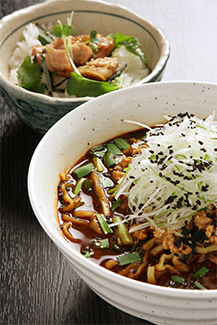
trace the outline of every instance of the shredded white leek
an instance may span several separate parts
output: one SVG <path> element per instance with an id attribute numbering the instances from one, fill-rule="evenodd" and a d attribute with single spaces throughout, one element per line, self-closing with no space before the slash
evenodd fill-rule
<path id="1" fill-rule="evenodd" d="M 165 116 L 168 122 L 164 125 L 152 129 L 147 132 L 147 136 L 145 140 L 149 147 L 142 150 L 142 154 L 134 156 L 128 168 L 127 173 L 121 181 L 114 198 L 118 199 L 122 195 L 128 196 L 128 204 L 132 213 L 125 219 L 128 221 L 136 218 L 137 226 L 133 227 L 133 231 L 152 225 L 158 230 L 163 231 L 167 228 L 175 232 L 183 226 L 186 220 L 190 221 L 193 215 L 198 211 L 209 207 L 211 203 L 217 206 L 217 123 L 214 119 L 214 113 L 206 119 L 200 119 L 192 115 L 179 113 L 177 116 Z"/>

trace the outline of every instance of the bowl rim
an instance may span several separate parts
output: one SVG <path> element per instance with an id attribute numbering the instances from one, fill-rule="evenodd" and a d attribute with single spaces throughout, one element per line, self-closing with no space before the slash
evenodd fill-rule
<path id="1" fill-rule="evenodd" d="M 170 45 L 169 41 L 164 33 L 161 28 L 155 25 L 150 21 L 144 18 L 140 15 L 126 7 L 122 5 L 109 3 L 105 3 L 101 0 L 79 0 L 83 2 L 93 3 L 93 13 L 94 11 L 94 4 L 98 3 L 102 4 L 107 8 L 114 9 L 119 8 L 129 14 L 134 16 L 135 20 L 137 18 L 144 21 L 147 26 L 151 28 L 156 33 L 160 36 L 160 42 L 158 43 L 153 35 L 151 36 L 159 49 L 160 45 L 160 57 L 156 65 L 149 75 L 144 78 L 140 81 L 135 86 L 145 83 L 149 83 L 154 81 L 157 76 L 161 74 L 165 67 L 170 56 Z M 6 86 L 6 87 L 10 88 L 15 92 L 19 92 L 21 96 L 30 97 L 34 100 L 35 99 L 46 100 L 52 104 L 60 102 L 78 102 L 83 101 L 85 102 L 96 97 L 88 97 L 90 96 L 83 97 L 67 98 L 55 97 L 51 97 L 47 95 L 38 93 L 32 92 L 21 87 L 17 86 L 8 80 L 0 71 L 0 79 Z M 48 0 L 44 2 L 26 7 L 11 13 L 0 20 L 0 32 L 2 26 L 9 21 L 14 19 L 20 14 L 27 14 L 30 10 L 34 10 L 42 8 L 46 4 L 52 4 L 60 0 Z M 43 14 L 37 17 L 28 21 L 23 22 L 5 38 L 3 40 L 0 45 L 0 51 L 4 44 L 7 39 L 18 29 L 28 24 L 32 21 L 43 17 Z M 132 18 L 127 18 L 128 19 L 144 28 L 134 20 Z M 117 15 L 120 18 L 126 19 L 125 15 Z M 54 15 L 59 13 L 57 12 L 51 14 Z M 114 14 L 113 12 L 109 12 L 110 15 Z M 69 0 L 61 0 L 64 1 L 69 2 Z M 78 0 L 70 0 L 73 2 Z M 151 34 L 149 30 L 146 31 Z"/>
<path id="2" fill-rule="evenodd" d="M 78 107 L 74 110 L 68 113 L 52 126 L 42 138 L 38 144 L 32 156 L 29 166 L 27 178 L 27 188 L 30 201 L 33 211 L 36 217 L 43 229 L 53 242 L 65 252 L 65 254 L 76 259 L 76 263 L 83 265 L 83 261 L 87 269 L 91 271 L 94 268 L 96 275 L 102 278 L 108 278 L 111 282 L 123 285 L 129 289 L 135 290 L 138 292 L 147 292 L 152 293 L 154 289 L 154 292 L 161 296 L 177 297 L 177 294 L 182 299 L 192 298 L 197 300 L 202 299 L 212 299 L 216 300 L 216 294 L 217 290 L 183 289 L 173 288 L 160 286 L 147 283 L 128 278 L 110 271 L 98 265 L 86 258 L 76 251 L 73 250 L 66 240 L 60 239 L 61 237 L 53 233 L 48 226 L 48 222 L 43 219 L 43 215 L 36 203 L 34 185 L 33 179 L 38 157 L 40 153 L 41 148 L 59 124 L 68 119 L 69 115 L 73 115 L 76 110 L 82 110 L 93 103 L 87 102 Z M 166 81 L 159 83 L 153 83 L 134 86 L 142 91 L 150 87 L 156 88 L 163 86 L 167 87 L 172 85 L 177 88 L 184 85 L 186 86 L 194 84 L 198 84 L 204 86 L 213 86 L 217 89 L 217 83 L 197 81 Z M 95 99 L 95 107 L 99 101 L 108 99 L 113 93 L 107 93 Z M 129 89 L 124 88 L 117 92 L 115 96 L 122 96 L 129 93 Z M 134 87 L 131 87 L 130 92 L 132 92 Z"/>

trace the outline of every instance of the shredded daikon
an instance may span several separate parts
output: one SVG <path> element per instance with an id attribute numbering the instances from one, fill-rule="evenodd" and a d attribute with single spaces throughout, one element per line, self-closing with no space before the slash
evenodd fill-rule
<path id="1" fill-rule="evenodd" d="M 168 122 L 164 125 L 152 129 L 147 132 L 147 136 L 145 140 L 149 147 L 142 149 L 142 154 L 138 154 L 133 157 L 125 176 L 121 181 L 115 195 L 116 200 L 122 195 L 128 196 L 128 204 L 132 213 L 126 217 L 126 222 L 136 218 L 137 226 L 132 228 L 133 231 L 152 225 L 158 230 L 163 231 L 167 228 L 175 232 L 183 226 L 186 220 L 189 222 L 196 211 L 207 209 L 212 204 L 217 205 L 217 123 L 214 119 L 214 114 L 205 119 L 200 119 L 192 114 L 185 113 L 181 113 L 176 116 L 165 116 Z"/>

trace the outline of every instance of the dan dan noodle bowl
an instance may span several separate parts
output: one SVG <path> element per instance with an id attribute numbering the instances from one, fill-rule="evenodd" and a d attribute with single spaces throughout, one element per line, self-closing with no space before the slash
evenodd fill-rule
<path id="1" fill-rule="evenodd" d="M 67 241 L 78 249 L 82 255 L 105 268 L 129 278 L 162 286 L 198 290 L 217 289 L 217 184 L 216 180 L 217 170 L 217 124 L 214 120 L 214 114 L 205 119 L 200 119 L 190 113 L 180 114 L 176 116 L 165 116 L 167 122 L 162 125 L 158 125 L 153 128 L 133 121 L 124 121 L 128 123 L 138 123 L 139 130 L 107 141 L 92 148 L 77 162 L 67 174 L 60 174 L 61 181 L 58 186 L 58 211 L 60 230 Z"/>

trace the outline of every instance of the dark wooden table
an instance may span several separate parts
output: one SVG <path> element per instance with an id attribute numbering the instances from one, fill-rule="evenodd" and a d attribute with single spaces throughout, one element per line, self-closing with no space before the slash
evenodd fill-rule
<path id="1" fill-rule="evenodd" d="M 27 191 L 27 171 L 32 154 L 42 136 L 25 125 L 7 106 L 0 96 L 1 116 L 0 120 L 1 140 L 1 208 L 0 231 L 1 236 L 0 279 L 1 292 L 0 301 L 0 324 L 34 324 L 38 325 L 53 324 L 142 324 L 147 325 L 151 323 L 139 319 L 122 312 L 105 302 L 89 289 L 86 285 L 76 274 L 42 229 L 34 215 L 29 202 Z M 117 3 L 126 6 L 162 28 L 171 43 L 171 56 L 163 80 L 188 80 L 212 82 L 217 82 L 217 0 L 184 0 L 180 1 L 168 0 L 111 0 L 106 2 Z M 0 0 L 0 18 L 14 11 L 35 3 L 43 2 L 43 0 Z"/>

